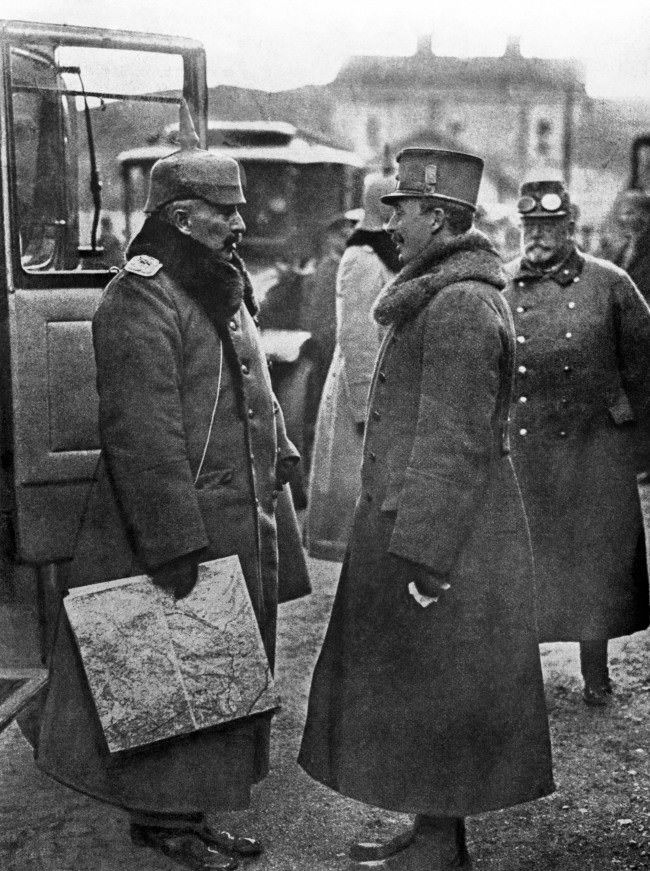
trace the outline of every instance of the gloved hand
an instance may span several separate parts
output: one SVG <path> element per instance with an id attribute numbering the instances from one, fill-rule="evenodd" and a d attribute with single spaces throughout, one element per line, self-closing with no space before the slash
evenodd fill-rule
<path id="1" fill-rule="evenodd" d="M 408 587 L 409 594 L 423 607 L 428 607 L 429 605 L 437 602 L 441 594 L 452 588 L 448 580 L 448 575 L 437 574 L 419 563 L 411 563 L 412 569 L 410 573 L 412 580 Z"/>
<path id="2" fill-rule="evenodd" d="M 176 558 L 162 565 L 151 572 L 151 580 L 157 586 L 174 595 L 175 600 L 183 599 L 193 590 L 198 578 L 198 566 L 203 558 L 199 551 Z"/>
<path id="3" fill-rule="evenodd" d="M 276 465 L 276 483 L 278 489 L 282 489 L 283 486 L 290 481 L 293 471 L 298 464 L 300 459 L 298 456 L 292 455 L 291 456 L 280 458 L 279 455 Z"/>

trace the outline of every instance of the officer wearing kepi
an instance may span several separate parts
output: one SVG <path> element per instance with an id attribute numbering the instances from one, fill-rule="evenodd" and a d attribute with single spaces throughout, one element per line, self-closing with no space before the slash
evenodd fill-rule
<path id="1" fill-rule="evenodd" d="M 522 184 L 518 207 L 522 225 L 522 256 L 508 266 L 511 278 L 505 293 L 514 317 L 517 345 L 517 369 L 511 428 L 513 457 L 529 519 L 535 561 L 540 642 L 579 641 L 585 703 L 599 707 L 607 704 L 612 692 L 607 660 L 607 640 L 648 627 L 648 576 L 636 474 L 648 469 L 650 438 L 650 308 L 626 273 L 612 264 L 580 252 L 574 242 L 570 195 L 560 181 L 539 181 Z"/>
<path id="2" fill-rule="evenodd" d="M 553 791 L 549 737 L 535 625 L 532 560 L 524 510 L 509 454 L 507 428 L 513 373 L 515 340 L 510 313 L 501 293 L 506 281 L 491 241 L 472 227 L 483 164 L 479 157 L 446 150 L 407 148 L 398 157 L 398 186 L 381 200 L 394 210 L 387 228 L 398 248 L 402 270 L 381 292 L 374 308 L 375 321 L 387 328 L 371 383 L 361 471 L 361 490 L 326 638 L 315 670 L 299 762 L 312 777 L 344 795 L 384 809 L 415 814 L 414 826 L 384 844 L 355 843 L 350 856 L 359 861 L 384 859 L 394 871 L 447 871 L 471 866 L 465 839 L 465 817 L 539 798 Z"/>
<path id="3" fill-rule="evenodd" d="M 279 563 L 282 569 L 286 544 L 291 545 L 293 589 L 280 591 L 285 600 L 308 590 L 295 515 L 282 504 L 281 487 L 298 456 L 285 434 L 282 415 L 273 394 L 255 320 L 256 307 L 250 280 L 235 247 L 246 227 L 237 208 L 245 202 L 236 161 L 200 149 L 186 106 L 181 117 L 181 150 L 157 162 L 152 168 L 145 224 L 130 245 L 127 264 L 107 287 L 92 323 L 100 407 L 101 460 L 66 581 L 70 587 L 148 572 L 154 583 L 182 599 L 196 582 L 199 561 L 238 554 L 269 661 L 274 659 Z M 143 748 L 138 753 L 117 760 L 109 757 L 67 621 L 63 612 L 51 660 L 50 680 L 37 749 L 39 767 L 68 786 L 128 811 L 133 843 L 153 848 L 187 868 L 214 871 L 237 868 L 239 857 L 259 854 L 263 848 L 255 839 L 234 835 L 207 825 L 219 810 L 244 808 L 249 804 L 251 787 L 268 773 L 270 714 L 257 715 Z"/>

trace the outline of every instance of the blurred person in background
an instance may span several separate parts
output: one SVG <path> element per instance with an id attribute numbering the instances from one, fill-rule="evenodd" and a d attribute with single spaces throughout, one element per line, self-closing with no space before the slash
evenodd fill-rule
<path id="1" fill-rule="evenodd" d="M 540 181 L 523 184 L 518 206 L 522 222 L 522 256 L 508 266 L 511 277 L 505 294 L 513 312 L 517 341 L 517 368 L 511 427 L 513 458 L 530 524 L 536 573 L 539 637 L 542 642 L 579 641 L 585 703 L 594 706 L 606 706 L 612 691 L 607 659 L 608 639 L 640 631 L 648 626 L 648 574 L 636 473 L 647 470 L 650 450 L 650 309 L 629 277 L 618 267 L 579 251 L 573 239 L 574 225 L 569 194 L 560 181 Z"/>
<path id="2" fill-rule="evenodd" d="M 322 559 L 343 561 L 360 484 L 359 476 L 369 388 L 380 341 L 380 329 L 370 311 L 381 289 L 399 269 L 397 249 L 383 226 L 390 219 L 390 207 L 381 203 L 381 197 L 394 189 L 394 178 L 378 174 L 369 174 L 364 180 L 363 217 L 349 239 L 338 268 L 336 284 L 337 319 L 336 346 L 319 407 L 311 467 L 306 530 L 306 541 L 310 555 Z"/>
<path id="3" fill-rule="evenodd" d="M 336 344 L 336 285 L 338 268 L 354 223 L 346 215 L 337 214 L 326 221 L 323 227 L 319 256 L 309 282 L 308 294 L 303 299 L 304 312 L 301 316 L 301 326 L 311 333 L 310 353 L 313 361 L 305 405 L 303 437 L 303 464 L 305 471 L 309 473 L 319 405 L 323 389 Z"/>
<path id="4" fill-rule="evenodd" d="M 622 195 L 617 212 L 617 219 L 619 227 L 626 238 L 626 243 L 614 254 L 613 261 L 628 273 L 646 300 L 650 302 L 650 195 L 642 191 L 636 190 L 629 190 Z"/>

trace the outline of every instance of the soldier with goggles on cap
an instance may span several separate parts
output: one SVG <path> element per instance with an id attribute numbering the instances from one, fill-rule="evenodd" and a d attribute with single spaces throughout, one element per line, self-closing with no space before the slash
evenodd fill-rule
<path id="1" fill-rule="evenodd" d="M 517 345 L 517 368 L 511 432 L 513 456 L 530 524 L 536 572 L 537 608 L 540 642 L 579 641 L 585 704 L 605 707 L 613 695 L 607 660 L 608 639 L 636 632 L 648 626 L 648 578 L 636 473 L 647 470 L 650 457 L 650 308 L 626 273 L 612 264 L 580 252 L 573 239 L 574 224 L 569 193 L 560 181 L 546 180 L 524 183 L 518 205 L 521 218 L 522 256 L 511 264 L 506 296 L 513 312 Z"/>

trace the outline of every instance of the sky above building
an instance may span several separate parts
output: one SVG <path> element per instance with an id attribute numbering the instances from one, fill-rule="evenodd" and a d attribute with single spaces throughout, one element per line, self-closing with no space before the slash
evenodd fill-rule
<path id="1" fill-rule="evenodd" d="M 207 51 L 209 85 L 227 84 L 272 91 L 331 81 L 350 55 L 412 55 L 420 34 L 433 33 L 433 51 L 438 55 L 474 56 L 503 54 L 508 37 L 518 37 L 524 56 L 576 58 L 584 63 L 589 96 L 650 101 L 650 3 L 646 0 L 471 0 L 433 4 L 431 0 L 253 0 L 112 0 L 102 5 L 95 0 L 1 0 L 0 13 L 4 18 L 150 31 L 200 39 Z"/>

